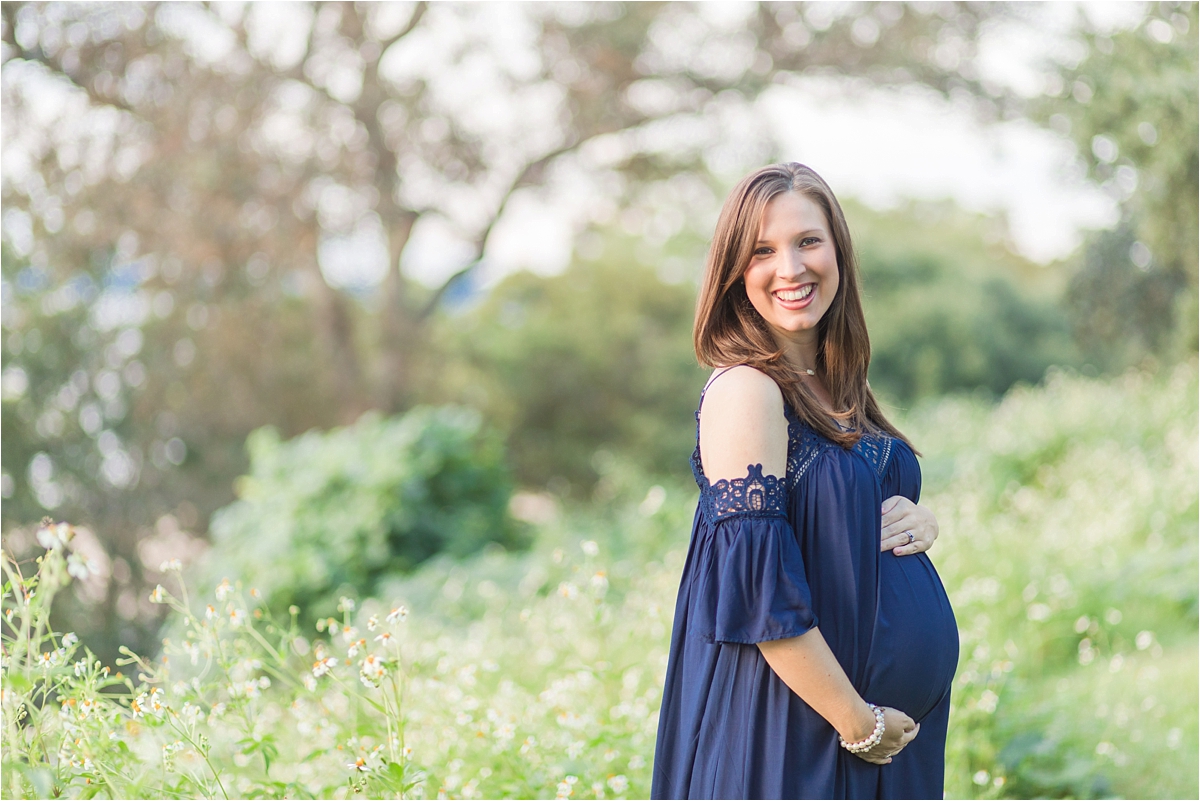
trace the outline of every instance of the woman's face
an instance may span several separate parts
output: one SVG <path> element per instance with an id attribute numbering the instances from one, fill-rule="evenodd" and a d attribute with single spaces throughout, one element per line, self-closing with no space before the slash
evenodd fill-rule
<path id="1" fill-rule="evenodd" d="M 795 190 L 775 195 L 766 206 L 751 261 L 743 276 L 747 294 L 753 306 L 780 337 L 794 339 L 815 335 L 817 325 L 832 303 L 839 286 L 839 275 L 836 250 L 823 210 L 805 195 Z"/>

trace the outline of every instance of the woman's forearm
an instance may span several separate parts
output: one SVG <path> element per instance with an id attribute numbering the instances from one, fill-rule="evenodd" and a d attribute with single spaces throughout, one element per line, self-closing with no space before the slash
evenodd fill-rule
<path id="1" fill-rule="evenodd" d="M 814 628 L 797 637 L 758 643 L 758 647 L 771 668 L 789 688 L 832 725 L 846 741 L 857 742 L 871 735 L 875 725 L 874 715 L 870 707 L 856 691 L 818 629 Z"/>

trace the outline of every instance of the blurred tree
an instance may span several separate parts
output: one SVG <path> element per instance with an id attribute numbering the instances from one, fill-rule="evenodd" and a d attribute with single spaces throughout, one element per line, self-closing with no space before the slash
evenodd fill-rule
<path id="1" fill-rule="evenodd" d="M 98 620 L 113 620 L 113 603 L 155 580 L 156 565 L 139 557 L 138 544 L 159 529 L 204 532 L 209 514 L 231 498 L 231 480 L 245 470 L 242 440 L 255 427 L 272 422 L 286 435 L 354 421 L 365 409 L 403 410 L 422 398 L 424 388 L 414 371 L 443 298 L 480 264 L 498 222 L 521 191 L 584 173 L 605 173 L 619 202 L 687 171 L 762 159 L 754 133 L 722 127 L 773 82 L 815 69 L 884 82 L 921 81 L 945 93 L 982 90 L 972 65 L 981 29 L 1005 7 L 960 3 L 936 5 L 787 3 L 740 6 L 677 4 L 86 4 L 5 2 L 0 8 L 5 125 L 3 189 L 5 426 L 2 482 L 4 527 L 37 520 L 45 511 L 94 525 L 113 556 L 115 588 Z M 439 288 L 427 289 L 405 272 L 416 231 L 440 226 L 464 244 Z"/>
<path id="2" fill-rule="evenodd" d="M 870 376 L 874 389 L 891 402 L 908 404 L 919 398 L 946 393 L 981 389 L 999 395 L 1018 381 L 1037 383 L 1050 365 L 1077 364 L 1079 356 L 1071 340 L 1068 322 L 1059 302 L 1062 295 L 1062 270 L 1037 265 L 1019 256 L 1006 244 L 1009 238 L 1005 220 L 969 214 L 948 203 L 915 203 L 890 211 L 873 211 L 851 201 L 845 205 L 862 270 L 864 303 L 873 348 Z"/>
<path id="3" fill-rule="evenodd" d="M 544 278 L 525 272 L 511 275 L 490 292 L 481 306 L 444 319 L 441 352 L 456 354 L 451 361 L 440 365 L 439 387 L 446 396 L 474 402 L 508 434 L 508 447 L 518 479 L 527 486 L 547 486 L 577 494 L 590 492 L 606 461 L 618 456 L 656 474 L 687 474 L 686 459 L 693 445 L 692 414 L 707 373 L 696 366 L 691 337 L 695 290 L 691 282 L 666 283 L 645 262 L 679 259 L 667 249 L 648 248 L 642 239 L 610 231 L 606 237 L 594 232 L 587 236 L 595 250 L 588 258 L 578 257 L 563 274 Z"/>
<path id="4" fill-rule="evenodd" d="M 1110 33 L 1082 27 L 1086 56 L 1075 65 L 1062 67 L 1058 93 L 1037 104 L 1037 115 L 1050 126 L 1072 137 L 1091 175 L 1121 201 L 1123 222 L 1117 230 L 1096 233 L 1086 249 L 1066 295 L 1079 342 L 1092 360 L 1104 366 L 1120 367 L 1147 353 L 1169 356 L 1197 351 L 1198 199 L 1200 192 L 1200 104 L 1198 100 L 1198 9 L 1196 3 L 1160 3 L 1147 6 L 1147 14 L 1135 27 Z"/>

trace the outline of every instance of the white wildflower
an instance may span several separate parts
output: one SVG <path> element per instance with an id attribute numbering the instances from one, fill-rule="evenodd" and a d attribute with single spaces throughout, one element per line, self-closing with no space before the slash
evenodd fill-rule
<path id="1" fill-rule="evenodd" d="M 394 607 L 385 619 L 389 624 L 393 624 L 406 618 L 408 611 L 404 605 Z"/>
<path id="2" fill-rule="evenodd" d="M 71 648 L 79 642 L 78 636 L 73 632 L 67 632 L 62 639 L 62 646 L 65 648 Z"/>
<path id="3" fill-rule="evenodd" d="M 150 602 L 156 604 L 162 604 L 165 600 L 165 590 L 161 584 L 158 584 L 152 592 L 149 597 Z"/>
<path id="4" fill-rule="evenodd" d="M 175 558 L 162 562 L 158 571 L 164 573 L 174 571 L 182 571 L 182 564 L 180 560 Z"/>
<path id="5" fill-rule="evenodd" d="M 368 620 L 366 626 L 367 624 L 368 631 L 373 631 L 377 628 L 378 624 L 378 619 L 376 615 L 371 615 Z"/>
<path id="6" fill-rule="evenodd" d="M 381 659 L 376 654 L 369 654 L 361 661 L 361 678 L 372 686 L 378 686 L 377 684 L 387 673 L 386 667 Z"/>
<path id="7" fill-rule="evenodd" d="M 590 581 L 592 588 L 597 592 L 602 594 L 607 591 L 609 584 L 605 571 L 601 570 L 596 572 L 593 576 Z"/>
<path id="8" fill-rule="evenodd" d="M 629 783 L 627 777 L 623 774 L 618 774 L 608 778 L 607 783 L 609 788 L 616 794 L 623 794 L 628 789 Z"/>
<path id="9" fill-rule="evenodd" d="M 83 699 L 79 704 L 79 719 L 85 719 L 95 710 L 97 705 L 95 701 L 89 698 L 90 699 Z"/>
<path id="10" fill-rule="evenodd" d="M 561 799 L 568 798 L 573 795 L 574 790 L 574 786 L 578 781 L 578 777 L 571 775 L 567 775 L 563 781 L 559 782 L 556 789 L 557 791 L 556 798 Z"/>
<path id="11" fill-rule="evenodd" d="M 335 657 L 329 657 L 316 661 L 312 668 L 312 674 L 315 678 L 319 678 L 327 673 L 338 663 Z"/>
<path id="12" fill-rule="evenodd" d="M 48 550 L 54 550 L 63 546 L 74 537 L 74 529 L 68 523 L 59 523 L 39 528 L 36 535 L 39 545 Z"/>
<path id="13" fill-rule="evenodd" d="M 79 553 L 72 553 L 67 560 L 67 572 L 73 577 L 79 580 L 85 580 L 93 572 L 91 564 L 86 555 Z"/>
<path id="14" fill-rule="evenodd" d="M 224 578 L 216 588 L 215 594 L 218 601 L 224 601 L 233 592 L 233 588 L 228 578 Z"/>
<path id="15" fill-rule="evenodd" d="M 164 693 L 161 688 L 154 688 L 151 693 L 148 700 L 150 710 L 157 716 L 161 717 L 166 708 L 163 702 Z"/>

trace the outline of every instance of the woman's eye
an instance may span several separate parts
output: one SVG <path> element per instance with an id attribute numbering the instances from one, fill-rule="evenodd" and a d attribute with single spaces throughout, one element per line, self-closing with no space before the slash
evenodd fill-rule
<path id="1" fill-rule="evenodd" d="M 770 248 L 763 247 L 755 250 L 753 255 L 769 255 L 771 251 Z"/>
<path id="2" fill-rule="evenodd" d="M 803 248 L 814 244 L 818 244 L 821 240 L 817 237 L 807 237 L 802 240 L 800 244 Z"/>

